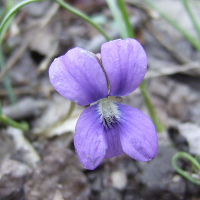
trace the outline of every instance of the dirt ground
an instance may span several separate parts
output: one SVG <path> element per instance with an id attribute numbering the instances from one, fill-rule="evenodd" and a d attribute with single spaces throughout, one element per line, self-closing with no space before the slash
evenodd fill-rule
<path id="1" fill-rule="evenodd" d="M 84 107 L 77 105 L 69 118 L 70 101 L 65 99 L 56 92 L 50 83 L 48 75 L 48 68 L 53 59 L 65 53 L 71 48 L 80 47 L 99 54 L 101 44 L 107 41 L 88 23 L 60 7 L 56 3 L 49 1 L 32 3 L 20 9 L 4 39 L 2 48 L 5 57 L 7 73 L 12 83 L 17 100 L 15 105 L 10 104 L 2 79 L 0 79 L 0 95 L 3 114 L 19 122 L 26 121 L 30 126 L 30 131 L 23 132 L 17 129 L 0 125 L 0 200 L 200 200 L 200 188 L 177 174 L 171 165 L 171 158 L 177 151 L 184 151 L 194 155 L 200 155 L 200 55 L 182 35 L 156 13 L 141 1 L 127 0 L 126 4 L 132 26 L 138 41 L 143 45 L 148 57 L 148 70 L 145 77 L 149 94 L 160 120 L 164 127 L 164 132 L 158 134 L 159 146 L 156 158 L 147 163 L 135 161 L 125 154 L 111 159 L 106 159 L 93 171 L 86 170 L 79 161 L 73 145 L 73 134 L 77 120 Z M 119 38 L 119 31 L 104 0 L 78 0 L 69 2 L 86 13 L 113 39 Z M 151 0 L 156 5 L 184 28 L 187 32 L 196 37 L 194 28 L 181 2 L 176 0 Z M 140 90 L 136 90 L 125 98 L 117 98 L 117 102 L 136 107 L 148 115 Z M 198 1 L 192 1 L 191 6 L 200 22 L 200 5 Z M 192 165 L 184 159 L 178 164 L 184 169 L 190 171 Z"/>

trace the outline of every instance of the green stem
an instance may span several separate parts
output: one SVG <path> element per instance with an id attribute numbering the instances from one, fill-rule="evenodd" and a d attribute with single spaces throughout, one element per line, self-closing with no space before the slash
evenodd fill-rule
<path id="1" fill-rule="evenodd" d="M 126 25 L 126 31 L 128 35 L 128 37 L 133 38 L 134 38 L 134 34 L 133 29 L 129 20 L 129 18 L 125 5 L 123 0 L 117 0 L 118 5 L 121 10 L 121 11 L 125 25 Z"/>
<path id="2" fill-rule="evenodd" d="M 1 101 L 0 102 L 0 122 L 4 124 L 4 125 L 11 126 L 15 128 L 17 128 L 24 131 L 28 130 L 29 128 L 28 124 L 24 122 L 23 123 L 19 123 L 13 120 L 2 114 Z"/>
<path id="3" fill-rule="evenodd" d="M 191 172 L 195 172 L 195 165 L 193 163 L 191 167 Z M 198 155 L 197 156 L 196 154 L 195 159 L 198 160 Z"/>
<path id="4" fill-rule="evenodd" d="M 199 38 L 199 42 L 200 40 L 200 28 L 198 24 L 196 19 L 195 18 L 195 17 L 190 8 L 188 4 L 188 0 L 182 0 L 182 2 L 185 8 L 189 15 L 194 27 L 196 30 L 196 32 Z"/>
<path id="5" fill-rule="evenodd" d="M 9 98 L 11 103 L 14 104 L 16 102 L 16 98 L 13 90 L 11 82 L 8 76 L 9 75 L 5 75 L 3 78 L 3 82 Z M 0 69 L 3 69 L 5 65 L 2 53 L 1 46 L 0 44 Z M 1 41 L 0 43 L 1 45 Z"/>
<path id="6" fill-rule="evenodd" d="M 189 174 L 189 172 L 182 170 L 179 166 L 178 168 L 177 161 L 180 158 L 184 158 L 188 159 L 200 172 L 200 165 L 198 161 L 194 158 L 188 154 L 184 152 L 179 152 L 175 154 L 172 158 L 171 163 L 174 169 L 182 176 L 193 183 L 198 184 L 196 185 L 200 185 L 200 180 L 196 179 Z"/>
<path id="7" fill-rule="evenodd" d="M 106 0 L 108 5 L 112 10 L 111 10 L 113 17 L 116 21 L 118 24 L 118 28 L 119 26 L 121 30 L 123 26 L 124 27 L 125 27 L 120 33 L 122 38 L 125 38 L 125 36 L 129 38 L 133 38 L 134 34 L 133 30 L 130 23 L 128 14 L 126 10 L 125 4 L 124 4 L 123 0 Z M 146 105 L 151 118 L 156 128 L 157 132 L 162 132 L 163 130 L 163 129 L 162 125 L 158 119 L 157 115 L 153 106 L 147 92 L 146 87 L 145 81 L 143 80 L 139 87 L 141 91 L 145 104 Z M 114 8 L 114 9 L 112 8 L 113 6 Z M 121 16 L 123 17 L 118 17 Z"/>
<path id="8" fill-rule="evenodd" d="M 118 31 L 119 31 L 122 38 L 124 39 L 129 37 L 128 34 L 128 30 L 127 32 L 126 26 L 124 22 L 122 14 L 119 7 L 117 3 L 117 0 L 106 0 L 108 6 L 112 14 L 115 21 L 118 25 Z"/>
<path id="9" fill-rule="evenodd" d="M 3 60 L 2 48 L 2 44 L 3 38 L 12 21 L 14 18 L 14 16 L 20 8 L 28 4 L 34 2 L 41 1 L 43 0 L 26 0 L 19 3 L 10 9 L 9 11 L 3 19 L 0 25 L 0 69 L 3 69 L 5 65 L 4 58 Z M 15 103 L 16 102 L 16 98 L 14 94 L 12 86 L 9 78 L 8 75 L 5 75 L 3 79 L 4 84 L 7 92 L 9 96 L 11 103 Z M 10 0 L 9 3 L 12 4 L 13 2 L 13 0 Z"/>
<path id="10" fill-rule="evenodd" d="M 35 2 L 44 1 L 42 0 L 26 0 L 21 2 L 20 2 L 12 8 L 10 10 L 3 19 L 0 25 L 0 35 L 2 31 L 2 30 L 6 23 L 10 18 L 12 16 L 22 7 L 30 3 Z"/>
<path id="11" fill-rule="evenodd" d="M 186 39 L 192 44 L 190 45 L 194 45 L 192 46 L 199 51 L 200 51 L 200 46 L 198 42 L 190 35 L 182 28 L 173 20 L 165 14 L 158 8 L 149 0 L 142 0 L 146 3 L 152 8 L 158 12 L 162 18 L 163 18 L 169 23 L 182 34 L 185 38 Z"/>
<path id="12" fill-rule="evenodd" d="M 13 14 L 6 22 L 2 28 L 0 34 L 0 70 L 4 69 L 5 63 L 2 51 L 2 42 L 5 35 L 7 31 L 10 26 L 11 23 L 15 16 L 15 14 Z M 8 95 L 9 99 L 12 104 L 16 103 L 16 99 L 12 86 L 11 82 L 8 75 L 5 75 L 3 78 L 3 80 L 4 86 Z"/>
<path id="13" fill-rule="evenodd" d="M 4 115 L 0 115 L 0 122 L 4 124 L 4 125 L 11 126 L 18 129 L 25 131 L 27 131 L 29 128 L 28 124 L 24 122 L 23 123 L 19 123 L 11 119 Z"/>
<path id="14" fill-rule="evenodd" d="M 2 115 L 2 111 L 1 100 L 0 103 L 0 117 Z"/>
<path id="15" fill-rule="evenodd" d="M 84 20 L 88 22 L 94 27 L 105 37 L 108 42 L 110 39 L 104 31 L 89 18 L 89 16 L 88 16 L 84 13 L 77 9 L 73 7 L 69 4 L 65 2 L 62 0 L 53 0 L 56 2 L 64 8 L 74 14 L 78 16 Z"/>
<path id="16" fill-rule="evenodd" d="M 152 104 L 152 103 L 148 95 L 146 87 L 146 83 L 145 80 L 143 80 L 139 87 L 140 87 L 141 92 L 145 103 L 146 105 L 151 118 L 155 126 L 158 133 L 163 131 L 163 127 L 161 123 L 158 118 L 153 105 Z"/>

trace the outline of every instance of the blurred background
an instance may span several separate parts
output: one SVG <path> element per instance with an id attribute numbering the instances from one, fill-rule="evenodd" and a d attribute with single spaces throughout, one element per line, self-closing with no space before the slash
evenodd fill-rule
<path id="1" fill-rule="evenodd" d="M 50 83 L 48 75 L 48 68 L 54 58 L 64 54 L 73 47 L 80 47 L 99 54 L 101 45 L 107 40 L 93 27 L 87 22 L 66 10 L 53 1 L 34 2 L 21 8 L 8 23 L 8 29 L 2 39 L 1 54 L 0 91 L 2 113 L 8 117 L 20 123 L 25 121 L 29 126 L 29 130 L 24 131 L 0 123 L 0 200 L 196 200 L 200 199 L 200 188 L 177 174 L 171 165 L 171 158 L 177 151 L 184 151 L 196 156 L 200 155 L 200 60 L 200 53 L 192 44 L 157 11 L 145 1 L 139 0 L 124 0 L 132 28 L 135 34 L 135 38 L 143 45 L 148 57 L 148 70 L 145 77 L 147 85 L 147 90 L 160 120 L 164 128 L 163 132 L 158 134 L 159 146 L 157 157 L 147 163 L 139 162 L 132 159 L 125 154 L 111 159 L 106 159 L 93 171 L 86 170 L 79 161 L 73 145 L 73 136 L 77 120 L 84 107 L 76 105 L 72 113 L 70 101 L 65 99 L 56 92 Z M 66 2 L 85 13 L 97 24 L 103 29 L 112 40 L 120 38 L 120 30 L 104 0 L 71 0 Z M 169 17 L 194 39 L 195 44 L 198 39 L 198 35 L 188 14 L 181 0 L 151 0 L 150 2 L 163 13 Z M 117 102 L 136 107 L 148 115 L 140 90 L 136 90 L 125 98 L 117 98 Z M 0 0 L 0 21 L 13 6 L 21 1 Z M 200 0 L 188 0 L 190 8 L 200 27 Z M 191 164 L 186 160 L 180 160 L 179 167 L 192 173 Z M 198 180 L 200 180 L 199 172 L 195 172 Z M 8 84 L 12 85 L 10 90 Z"/>

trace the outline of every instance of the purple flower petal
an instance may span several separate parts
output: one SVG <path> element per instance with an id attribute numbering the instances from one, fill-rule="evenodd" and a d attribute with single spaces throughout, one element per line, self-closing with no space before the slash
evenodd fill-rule
<path id="1" fill-rule="evenodd" d="M 118 104 L 117 103 L 118 107 L 120 119 L 119 117 L 118 121 L 120 137 L 122 148 L 126 154 L 135 159 L 135 160 L 144 161 L 148 161 L 155 157 L 157 153 L 158 143 L 157 135 L 155 127 L 151 120 L 139 110 L 135 108 L 126 105 Z"/>
<path id="2" fill-rule="evenodd" d="M 112 127 L 107 127 L 105 130 L 105 135 L 107 143 L 108 149 L 107 147 L 105 158 L 111 158 L 115 156 L 118 156 L 124 154 L 124 152 L 121 145 L 120 137 L 119 133 L 118 126 L 117 124 L 113 124 Z"/>
<path id="3" fill-rule="evenodd" d="M 96 104 L 87 108 L 86 108 L 80 116 L 77 123 L 75 130 L 74 141 L 75 148 L 80 161 L 86 168 L 92 170 L 94 169 L 100 164 L 104 157 L 106 153 L 107 146 L 104 133 L 104 127 L 102 123 L 101 117 L 98 113 L 98 104 Z"/>
<path id="4" fill-rule="evenodd" d="M 49 75 L 51 83 L 58 92 L 65 98 L 75 102 L 80 105 L 85 105 L 90 104 L 104 97 L 108 96 L 107 82 L 103 71 L 96 58 L 89 52 L 80 48 L 75 48 L 68 51 L 65 55 L 58 58 L 54 60 L 50 67 L 49 71 Z"/>
<path id="5" fill-rule="evenodd" d="M 123 40 L 119 39 L 105 43 L 101 47 L 101 55 L 103 66 L 107 74 L 110 84 L 110 96 L 123 96 L 127 95 L 135 90 L 139 86 L 143 79 L 145 75 L 147 67 L 147 59 L 146 54 L 143 48 L 137 40 L 133 39 L 127 39 Z"/>

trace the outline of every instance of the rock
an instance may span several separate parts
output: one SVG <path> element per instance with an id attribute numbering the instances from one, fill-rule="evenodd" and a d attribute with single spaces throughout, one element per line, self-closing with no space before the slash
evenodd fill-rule
<path id="1" fill-rule="evenodd" d="M 138 167 L 137 167 L 136 163 L 132 158 L 128 158 L 128 159 L 123 161 L 120 166 L 121 166 L 121 169 L 125 170 L 125 171 L 128 177 L 129 176 L 135 176 L 139 171 Z"/>
<path id="2" fill-rule="evenodd" d="M 101 192 L 102 190 L 102 178 L 101 173 L 94 171 L 95 172 L 90 172 L 88 173 L 88 177 L 90 182 L 90 186 L 93 191 L 97 192 Z"/>
<path id="3" fill-rule="evenodd" d="M 144 162 L 139 162 L 138 165 L 140 169 L 142 172 L 137 175 L 136 178 L 137 184 L 142 183 L 145 187 L 143 190 L 143 194 L 148 195 L 154 195 L 154 193 L 161 193 L 162 195 L 170 193 L 174 196 L 182 196 L 185 194 L 186 188 L 186 184 L 181 177 L 178 181 L 174 181 L 174 177 L 175 171 L 171 165 L 171 159 L 173 155 L 177 152 L 174 148 L 170 148 L 167 146 L 159 146 L 157 156 L 151 161 L 146 163 Z"/>
<path id="4" fill-rule="evenodd" d="M 29 97 L 18 100 L 17 104 L 12 105 L 3 107 L 2 110 L 3 114 L 4 114 L 9 117 L 13 119 L 17 119 L 17 120 L 31 117 L 36 116 L 37 116 L 41 113 L 43 109 L 47 104 L 47 102 L 43 100 L 36 100 L 30 97 Z"/>
<path id="5" fill-rule="evenodd" d="M 31 175 L 32 171 L 28 166 L 24 164 L 14 160 L 6 159 L 2 164 L 0 170 L 0 200 L 10 199 L 15 200 L 19 200 L 17 199 L 24 200 L 25 200 L 25 194 L 24 187 L 23 187 L 25 182 L 30 175 Z"/>
<path id="6" fill-rule="evenodd" d="M 16 150 L 21 151 L 21 160 L 23 161 L 33 168 L 35 168 L 37 164 L 40 160 L 40 157 L 38 153 L 32 145 L 24 135 L 22 130 L 11 127 L 8 127 L 7 129 L 7 133 L 12 136 L 14 141 Z"/>
<path id="7" fill-rule="evenodd" d="M 8 159 L 4 161 L 1 166 L 0 171 L 0 177 L 2 178 L 4 176 L 8 176 L 8 175 L 14 178 L 20 178 L 24 177 L 28 175 L 32 172 L 31 168 L 24 164 L 14 160 Z"/>
<path id="8" fill-rule="evenodd" d="M 175 194 L 173 195 L 181 196 L 183 197 L 186 191 L 186 184 L 183 178 L 184 177 L 178 176 L 180 175 L 176 175 L 172 178 L 172 182 L 169 185 L 168 189 L 170 193 Z"/>
<path id="9" fill-rule="evenodd" d="M 177 83 L 169 96 L 169 101 L 167 106 L 167 110 L 171 116 L 178 119 L 182 121 L 186 121 L 190 120 L 189 111 L 190 107 L 191 106 L 189 105 L 198 100 L 198 95 L 195 94 L 188 85 L 181 84 L 179 83 L 178 85 Z"/>
<path id="10" fill-rule="evenodd" d="M 88 182 L 86 176 L 79 170 L 72 165 L 70 166 L 68 166 L 65 171 L 61 174 L 58 182 L 62 187 L 61 191 L 64 199 L 71 200 L 85 200 L 89 199 L 90 189 L 88 186 Z"/>
<path id="11" fill-rule="evenodd" d="M 83 168 L 74 152 L 65 147 L 70 144 L 66 144 L 68 139 L 63 136 L 55 138 L 50 141 L 45 141 L 45 144 L 41 144 L 40 155 L 41 153 L 41 160 L 37 167 L 34 171 L 30 179 L 25 183 L 24 187 L 26 192 L 27 200 L 53 199 L 57 190 L 61 192 L 63 198 L 66 199 L 80 200 L 85 199 L 87 200 L 87 196 L 89 193 L 87 185 L 89 185 L 85 176 L 82 172 Z M 74 195 L 74 199 L 73 199 L 71 195 Z"/>
<path id="12" fill-rule="evenodd" d="M 68 132 L 72 132 L 72 134 L 75 130 L 75 126 L 79 116 L 83 109 L 83 108 L 77 105 L 76 105 L 72 115 L 68 118 L 66 120 L 66 116 L 68 116 L 71 104 L 71 101 L 64 98 L 60 95 L 59 94 L 55 94 L 52 101 L 51 101 L 46 109 L 41 116 L 35 120 L 34 125 L 35 128 L 31 131 L 35 134 L 41 135 L 48 138 L 53 137 L 56 135 L 61 135 Z"/>
<path id="13" fill-rule="evenodd" d="M 64 200 L 60 191 L 58 189 L 55 193 L 53 200 Z"/>
<path id="14" fill-rule="evenodd" d="M 180 130 L 179 132 L 177 125 L 180 123 L 177 123 L 173 125 L 168 128 L 168 130 L 169 136 L 172 141 L 174 145 L 178 150 L 188 152 L 189 150 L 188 143 L 184 136 L 180 134 Z"/>
<path id="15" fill-rule="evenodd" d="M 198 155 L 200 156 L 200 126 L 197 125 L 193 123 L 191 123 L 187 122 L 189 123 L 180 124 L 178 125 L 178 129 L 180 133 L 180 135 L 181 135 L 188 141 L 189 145 L 189 152 L 193 154 Z"/>
<path id="16" fill-rule="evenodd" d="M 125 189 L 125 188 L 127 184 L 127 177 L 125 172 L 123 171 L 116 171 L 112 172 L 110 176 L 111 176 L 112 185 L 113 187 L 118 189 L 121 190 Z"/>
<path id="17" fill-rule="evenodd" d="M 120 193 L 114 189 L 112 188 L 107 188 L 103 190 L 100 196 L 100 200 L 121 200 L 122 198 Z"/>
<path id="18" fill-rule="evenodd" d="M 1 130 L 0 139 L 0 164 L 7 158 L 11 156 L 15 150 L 15 145 L 13 140 L 11 136 L 8 135 L 6 131 Z"/>
<path id="19" fill-rule="evenodd" d="M 144 199 L 140 193 L 139 195 L 139 191 L 131 191 L 127 192 L 124 196 L 124 200 L 144 200 Z"/>

